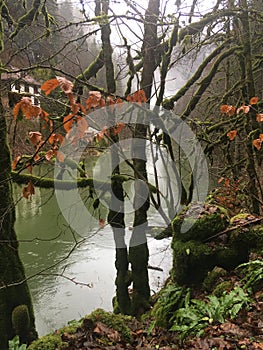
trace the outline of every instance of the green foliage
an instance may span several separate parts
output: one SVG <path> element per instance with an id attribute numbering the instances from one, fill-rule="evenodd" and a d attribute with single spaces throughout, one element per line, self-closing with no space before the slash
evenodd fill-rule
<path id="1" fill-rule="evenodd" d="M 244 273 L 244 277 L 243 277 L 242 281 L 245 282 L 244 288 L 251 288 L 254 290 L 258 288 L 258 286 L 262 285 L 263 283 L 263 261 L 258 259 L 258 260 L 249 261 L 248 263 L 244 263 L 238 266 L 237 269 L 242 269 L 242 273 Z"/>
<path id="2" fill-rule="evenodd" d="M 218 284 L 219 279 L 227 274 L 226 270 L 222 269 L 224 268 L 218 267 L 217 266 L 211 271 L 210 271 L 206 277 L 203 282 L 202 287 L 205 291 L 211 292 L 216 284 L 217 282 Z"/>
<path id="3" fill-rule="evenodd" d="M 204 329 L 208 324 L 223 323 L 228 318 L 233 319 L 243 307 L 247 306 L 250 299 L 247 294 L 241 287 L 236 287 L 228 293 L 224 292 L 222 296 L 218 297 L 214 295 L 208 296 L 209 301 L 208 302 L 201 300 L 193 299 L 188 301 L 186 305 L 175 312 L 173 319 L 174 323 L 170 330 L 179 332 L 182 340 L 189 335 L 193 333 L 197 336 L 199 336 L 203 333 Z"/>
<path id="4" fill-rule="evenodd" d="M 97 309 L 94 311 L 89 315 L 85 317 L 85 319 L 89 319 L 93 321 L 94 322 L 101 322 L 105 324 L 107 326 L 119 332 L 120 335 L 122 340 L 126 342 L 131 342 L 132 338 L 131 332 L 129 328 L 126 324 L 126 323 L 132 319 L 130 318 L 132 317 L 119 314 L 114 314 L 110 312 L 107 312 L 102 309 Z"/>
<path id="5" fill-rule="evenodd" d="M 225 291 L 226 293 L 226 291 L 231 289 L 232 283 L 229 281 L 224 281 L 215 286 L 215 288 L 214 288 L 212 293 L 214 293 L 212 294 L 218 297 L 221 297 L 222 296 Z"/>
<path id="6" fill-rule="evenodd" d="M 155 318 L 154 325 L 163 326 L 161 327 L 170 328 L 173 324 L 175 311 L 183 307 L 183 305 L 187 305 L 189 301 L 190 295 L 190 289 L 175 285 L 176 284 L 170 284 L 162 290 L 154 307 L 152 312 Z"/>
<path id="7" fill-rule="evenodd" d="M 19 336 L 15 336 L 13 339 L 8 341 L 8 349 L 11 350 L 26 350 L 27 347 L 26 344 L 21 344 L 20 346 L 20 341 Z"/>
<path id="8" fill-rule="evenodd" d="M 64 342 L 61 339 L 60 335 L 56 334 L 53 335 L 47 335 L 42 337 L 30 344 L 30 345 L 27 350 L 40 350 L 38 349 L 45 350 L 55 350 L 58 348 L 68 344 Z"/>

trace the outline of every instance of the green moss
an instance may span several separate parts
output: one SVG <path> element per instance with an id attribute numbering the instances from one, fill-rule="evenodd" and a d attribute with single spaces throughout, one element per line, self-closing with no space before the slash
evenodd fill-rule
<path id="1" fill-rule="evenodd" d="M 216 264 L 215 256 L 214 252 L 211 247 L 207 245 L 193 240 L 186 242 L 177 241 L 174 239 L 172 244 L 173 254 L 173 276 L 174 281 L 180 285 L 196 285 L 201 284 L 207 274 Z"/>
<path id="2" fill-rule="evenodd" d="M 29 311 L 27 305 L 19 305 L 13 309 L 12 314 L 12 324 L 15 331 L 17 335 L 25 337 L 30 328 L 30 320 Z"/>
<path id="3" fill-rule="evenodd" d="M 221 297 L 225 291 L 226 293 L 230 288 L 231 290 L 232 285 L 230 281 L 224 281 L 222 282 L 217 285 L 216 286 L 213 290 L 212 294 L 218 297 Z"/>
<path id="4" fill-rule="evenodd" d="M 106 311 L 102 309 L 98 309 L 94 311 L 89 315 L 85 317 L 85 320 L 90 320 L 93 322 L 99 322 L 103 323 L 107 326 L 119 332 L 120 335 L 122 340 L 126 342 L 131 342 L 132 338 L 132 335 L 129 327 L 125 324 L 131 320 L 131 316 L 126 316 L 119 314 L 114 314 L 110 312 L 106 312 Z"/>
<path id="5" fill-rule="evenodd" d="M 67 345 L 67 343 L 63 342 L 59 334 L 55 334 L 53 335 L 47 335 L 40 338 L 32 343 L 31 344 L 28 348 L 28 350 L 55 350 L 64 345 Z"/>
<path id="6" fill-rule="evenodd" d="M 228 226 L 229 222 L 229 218 L 226 210 L 216 205 L 208 204 L 193 203 L 188 206 L 177 216 L 175 218 L 172 223 L 172 227 L 174 232 L 174 237 L 178 240 L 184 241 L 193 240 L 202 241 L 212 236 L 217 233 L 222 231 Z M 189 228 L 187 232 L 181 232 L 182 224 Z"/>
<path id="7" fill-rule="evenodd" d="M 236 225 L 236 223 L 240 223 L 241 220 L 245 220 L 249 217 L 251 217 L 251 214 L 247 213 L 240 213 L 234 216 L 230 219 L 230 224 L 232 225 Z"/>
<path id="8" fill-rule="evenodd" d="M 208 274 L 205 278 L 202 285 L 203 289 L 208 292 L 211 292 L 216 284 L 218 283 L 219 279 L 227 274 L 227 271 L 220 267 L 217 267 L 216 265 L 212 271 L 208 272 Z"/>
<path id="9" fill-rule="evenodd" d="M 245 248 L 244 250 L 240 249 L 237 249 L 237 247 L 219 247 L 216 253 L 216 257 L 217 265 L 227 270 L 231 270 L 235 268 L 240 264 L 248 261 L 249 257 L 249 253 L 248 249 Z"/>

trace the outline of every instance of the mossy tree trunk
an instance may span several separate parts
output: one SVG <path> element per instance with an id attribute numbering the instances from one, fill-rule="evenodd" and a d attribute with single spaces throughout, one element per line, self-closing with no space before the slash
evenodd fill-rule
<path id="1" fill-rule="evenodd" d="M 20 334 L 20 339 L 24 342 L 29 342 L 36 338 L 35 323 L 32 304 L 29 289 L 26 281 L 24 269 L 18 253 L 18 241 L 14 230 L 15 216 L 15 210 L 12 196 L 11 175 L 11 164 L 10 153 L 7 140 L 7 136 L 6 121 L 4 115 L 3 105 L 0 100 L 0 219 L 0 277 L 0 348 L 3 349 L 7 348 L 7 340 L 13 338 L 15 334 Z M 16 309 L 16 312 L 12 312 L 20 305 L 24 305 L 23 309 Z M 19 325 L 19 317 L 23 321 Z"/>
<path id="2" fill-rule="evenodd" d="M 243 80 L 245 83 L 243 86 L 242 93 L 244 101 L 249 102 L 250 98 L 255 97 L 256 93 L 254 79 L 251 46 L 251 33 L 247 0 L 240 0 L 240 5 L 243 11 L 242 15 L 240 18 L 240 23 L 239 30 L 240 40 L 243 46 L 243 51 L 240 60 L 241 70 L 243 74 Z M 245 127 L 248 136 L 246 145 L 247 153 L 247 157 L 246 168 L 249 180 L 248 183 L 248 191 L 251 195 L 251 201 L 253 213 L 260 214 L 260 210 L 262 203 L 259 197 L 259 189 L 262 195 L 262 190 L 259 178 L 259 174 L 257 174 L 256 158 L 252 141 L 259 135 L 259 127 L 256 118 L 257 111 L 253 108 L 246 122 Z"/>
<path id="3" fill-rule="evenodd" d="M 147 180 L 146 157 L 146 139 L 148 126 L 137 123 L 134 128 L 133 137 L 141 139 L 139 145 L 135 141 L 133 149 L 133 160 L 135 183 L 135 193 L 134 204 L 135 212 L 132 235 L 130 243 L 129 254 L 129 260 L 131 264 L 133 285 L 133 293 L 132 304 L 133 314 L 139 314 L 144 311 L 149 307 L 150 292 L 148 274 L 148 262 L 149 254 L 146 235 L 145 231 L 148 223 L 147 218 L 147 212 L 149 208 L 149 196 L 141 198 L 145 190 L 144 187 Z M 145 16 L 144 29 L 144 38 L 142 50 L 143 58 L 143 66 L 141 83 L 141 87 L 144 91 L 148 102 L 150 101 L 154 74 L 156 67 L 155 59 L 158 42 L 157 33 L 157 24 L 159 12 L 160 0 L 149 0 Z"/>
<path id="4" fill-rule="evenodd" d="M 116 135 L 112 132 L 110 136 L 111 141 L 113 144 L 111 148 L 111 158 L 112 164 L 117 164 L 112 174 L 111 184 L 112 196 L 108 217 L 108 221 L 111 226 L 113 231 L 116 250 L 116 254 L 115 265 L 117 273 L 115 282 L 116 286 L 116 296 L 119 310 L 125 314 L 130 314 L 130 298 L 128 292 L 128 287 L 129 283 L 128 278 L 128 252 L 125 242 L 124 200 L 124 195 L 122 183 L 114 179 L 115 176 L 120 174 L 120 166 L 119 168 L 120 159 L 117 145 L 118 139 L 118 135 Z M 103 57 L 103 62 L 106 72 L 106 79 L 107 91 L 113 94 L 116 90 L 116 84 L 114 74 L 114 66 L 112 58 L 112 49 L 110 39 L 111 30 L 109 22 L 104 22 L 101 26 L 101 34 Z M 109 10 L 109 0 L 95 0 L 95 15 L 99 17 L 102 13 L 107 15 Z M 110 125 L 114 125 L 114 111 L 109 110 L 108 114 Z"/>

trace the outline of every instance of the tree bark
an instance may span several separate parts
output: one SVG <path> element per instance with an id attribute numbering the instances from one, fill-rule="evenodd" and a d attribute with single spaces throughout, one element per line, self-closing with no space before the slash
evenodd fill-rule
<path id="1" fill-rule="evenodd" d="M 148 273 L 148 262 L 149 254 L 146 235 L 146 229 L 148 224 L 147 217 L 147 212 L 149 208 L 149 196 L 144 198 L 145 202 L 141 204 L 141 194 L 144 191 L 145 181 L 147 181 L 146 156 L 146 139 L 148 126 L 136 123 L 132 137 L 141 139 L 140 145 L 135 145 L 133 149 L 133 160 L 135 183 L 135 192 L 134 205 L 135 211 L 132 234 L 129 251 L 129 259 L 131 264 L 133 285 L 132 306 L 132 311 L 135 316 L 149 308 L 150 291 Z M 144 38 L 142 50 L 143 58 L 143 66 L 141 83 L 141 87 L 144 91 L 148 102 L 150 101 L 154 72 L 156 68 L 155 59 L 156 50 L 158 42 L 157 33 L 157 24 L 159 12 L 160 0 L 149 0 L 145 16 L 144 33 Z"/>
<path id="2" fill-rule="evenodd" d="M 11 163 L 10 152 L 7 140 L 7 132 L 6 123 L 3 106 L 0 100 L 0 220 L 0 292 L 0 349 L 6 349 L 8 340 L 13 338 L 17 333 L 20 337 L 20 340 L 25 343 L 29 343 L 37 337 L 35 326 L 35 322 L 31 298 L 25 275 L 24 269 L 18 253 L 18 241 L 14 230 L 15 216 L 15 211 L 12 194 L 11 177 Z"/>

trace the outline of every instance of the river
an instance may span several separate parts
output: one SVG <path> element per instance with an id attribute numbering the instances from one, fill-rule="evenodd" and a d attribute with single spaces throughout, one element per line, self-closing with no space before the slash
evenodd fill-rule
<path id="1" fill-rule="evenodd" d="M 113 238 L 111 228 L 107 225 L 102 229 L 98 229 L 99 225 L 89 228 L 87 236 L 83 238 L 76 237 L 62 215 L 52 190 L 36 188 L 36 192 L 29 201 L 21 197 L 22 187 L 14 184 L 14 197 L 17 202 L 16 209 L 16 230 L 20 245 L 20 255 L 23 262 L 32 296 L 36 320 L 36 325 L 39 335 L 47 334 L 64 325 L 71 320 L 80 318 L 97 308 L 101 308 L 112 311 L 112 299 L 115 293 L 115 269 L 114 265 L 115 255 Z M 149 265 L 162 268 L 164 272 L 149 269 L 150 285 L 153 293 L 157 291 L 163 284 L 169 273 L 172 262 L 169 239 L 157 241 L 149 235 L 148 240 L 150 255 Z M 154 212 L 150 213 L 150 218 L 153 223 L 158 225 L 159 218 L 155 216 Z M 127 239 L 131 233 L 127 228 Z M 76 245 L 76 239 L 82 242 Z"/>

